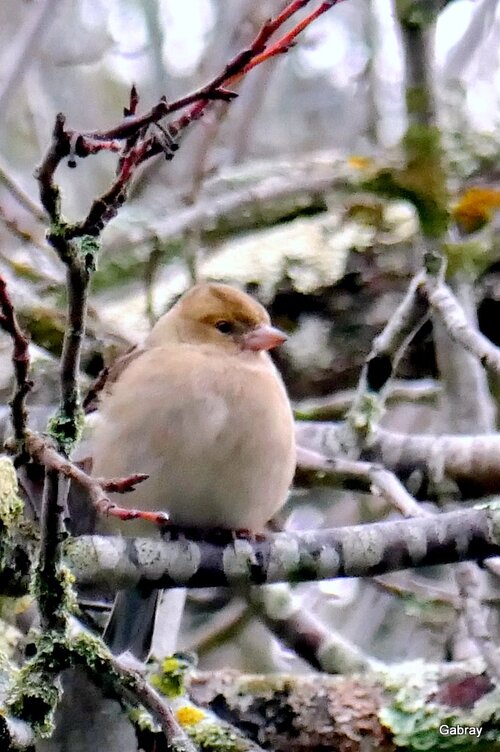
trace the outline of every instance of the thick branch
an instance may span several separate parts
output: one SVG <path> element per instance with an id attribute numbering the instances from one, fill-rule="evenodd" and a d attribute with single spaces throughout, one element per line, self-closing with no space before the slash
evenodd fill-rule
<path id="1" fill-rule="evenodd" d="M 157 587 L 208 587 L 234 585 L 246 586 L 287 581 L 309 581 L 340 577 L 366 577 L 407 568 L 449 563 L 466 560 L 481 560 L 500 553 L 500 534 L 499 513 L 488 509 L 471 509 L 432 517 L 384 522 L 329 530 L 298 533 L 279 533 L 256 542 L 238 539 L 229 543 L 219 539 L 199 541 L 187 530 L 179 540 L 165 541 L 150 539 L 89 536 L 71 540 L 65 544 L 65 560 L 80 585 L 104 583 L 117 588 L 124 588 L 142 582 L 154 582 Z"/>
<path id="2" fill-rule="evenodd" d="M 477 661 L 464 664 L 418 665 L 418 681 L 415 681 L 415 663 L 401 666 L 392 674 L 390 668 L 383 672 L 366 673 L 357 677 L 333 677 L 316 673 L 296 676 L 275 674 L 265 677 L 240 674 L 230 670 L 194 674 L 188 681 L 187 689 L 196 703 L 219 712 L 223 709 L 225 717 L 275 752 L 305 752 L 309 750 L 335 750 L 339 752 L 362 752 L 367 749 L 382 752 L 392 749 L 416 749 L 420 747 L 418 740 L 424 738 L 428 748 L 436 752 L 449 748 L 449 738 L 439 733 L 442 724 L 464 726 L 476 725 L 482 728 L 483 739 L 496 740 L 499 732 L 498 692 L 482 674 L 483 664 Z M 463 701 L 466 692 L 472 700 L 472 707 Z"/>

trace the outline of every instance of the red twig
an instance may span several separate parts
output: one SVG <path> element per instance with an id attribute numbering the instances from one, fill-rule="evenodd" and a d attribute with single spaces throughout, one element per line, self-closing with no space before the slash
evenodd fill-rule
<path id="1" fill-rule="evenodd" d="M 228 88 L 237 83 L 253 68 L 276 55 L 286 53 L 298 35 L 317 18 L 341 0 L 322 1 L 317 8 L 300 21 L 289 31 L 268 46 L 269 40 L 292 16 L 309 4 L 312 0 L 292 0 L 283 10 L 264 24 L 250 45 L 235 56 L 216 77 L 197 90 L 172 102 L 163 97 L 147 113 L 137 115 L 139 99 L 135 85 L 131 90 L 129 104 L 124 110 L 124 119 L 110 129 L 79 132 L 66 128 L 63 114 L 57 117 L 51 147 L 36 174 L 40 182 L 42 202 L 53 221 L 59 221 L 59 196 L 53 181 L 53 175 L 60 161 L 69 156 L 69 166 L 76 166 L 75 157 L 85 157 L 103 150 L 121 151 L 115 181 L 105 193 L 94 201 L 86 219 L 76 225 L 66 226 L 65 239 L 86 235 L 98 235 L 106 223 L 114 216 L 125 199 L 128 185 L 138 166 L 155 155 L 163 153 L 170 160 L 177 149 L 180 135 L 192 123 L 199 119 L 211 103 L 216 100 L 229 102 L 238 95 Z M 180 110 L 186 110 L 177 118 L 164 125 L 160 123 L 165 117 Z"/>
<path id="2" fill-rule="evenodd" d="M 331 2 L 324 2 L 315 10 L 310 13 L 301 21 L 294 26 L 293 29 L 278 40 L 272 45 L 254 58 L 247 64 L 241 73 L 241 77 L 249 71 L 266 60 L 276 55 L 285 53 L 293 46 L 295 38 L 318 17 L 342 0 L 334 0 Z M 302 5 L 306 4 L 302 1 Z M 233 84 L 233 81 L 228 82 Z"/>
<path id="3" fill-rule="evenodd" d="M 5 279 L 0 275 L 0 327 L 11 336 L 13 344 L 13 352 L 12 359 L 15 376 L 15 385 L 13 397 L 10 402 L 12 423 L 16 440 L 23 441 L 25 437 L 27 428 L 27 413 L 25 401 L 27 395 L 32 388 L 33 384 L 29 377 L 30 364 L 29 347 L 29 341 L 19 325 L 12 302 L 9 295 Z"/>
<path id="4" fill-rule="evenodd" d="M 296 37 L 319 16 L 327 11 L 341 0 L 330 0 L 330 2 L 322 2 L 319 7 L 294 26 L 291 30 L 269 47 L 266 46 L 271 36 L 291 17 L 310 2 L 310 0 L 294 0 L 279 14 L 265 23 L 249 47 L 237 55 L 226 66 L 224 71 L 196 93 L 209 92 L 238 83 L 245 76 L 248 71 L 272 57 L 287 52 Z M 207 96 L 199 98 L 190 110 L 171 123 L 178 134 L 191 123 L 200 118 L 209 103 Z"/>
<path id="5" fill-rule="evenodd" d="M 46 468 L 46 470 L 55 472 L 67 478 L 85 490 L 99 514 L 116 517 L 122 520 L 141 519 L 158 524 L 165 525 L 169 519 L 168 514 L 163 512 L 145 511 L 133 509 L 121 508 L 109 499 L 106 493 L 128 493 L 134 490 L 135 486 L 147 479 L 149 475 L 143 474 L 136 474 L 123 478 L 106 479 L 92 477 L 57 451 L 48 439 L 27 431 L 25 438 L 26 450 L 33 460 Z"/>

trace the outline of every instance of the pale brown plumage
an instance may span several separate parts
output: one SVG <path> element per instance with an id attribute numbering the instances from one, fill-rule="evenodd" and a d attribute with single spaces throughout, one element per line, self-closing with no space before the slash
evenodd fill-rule
<path id="1" fill-rule="evenodd" d="M 93 443 L 94 474 L 109 477 L 124 476 L 134 472 L 148 473 L 150 477 L 131 495 L 120 499 L 137 508 L 167 510 L 174 523 L 186 526 L 261 529 L 285 501 L 295 468 L 295 452 L 293 418 L 283 383 L 265 349 L 282 341 L 279 331 L 270 327 L 268 314 L 261 305 L 244 293 L 225 285 L 201 284 L 191 289 L 155 326 L 146 341 L 144 350 L 128 364 L 103 400 L 102 415 Z"/>
<path id="2" fill-rule="evenodd" d="M 102 398 L 101 416 L 93 441 L 93 473 L 98 476 L 117 477 L 139 472 L 150 475 L 132 494 L 115 499 L 136 508 L 168 512 L 174 524 L 205 529 L 218 527 L 259 532 L 285 502 L 294 473 L 296 456 L 293 416 L 283 383 L 267 351 L 286 339 L 280 331 L 271 327 L 266 309 L 246 294 L 222 284 L 199 284 L 187 292 L 156 324 L 142 348 L 128 355 L 123 368 L 115 374 Z M 142 659 L 149 653 L 158 592 L 136 589 L 119 593 L 105 636 L 114 653 L 129 650 Z M 137 534 L 137 523 L 122 523 L 123 532 Z M 141 533 L 155 533 L 154 526 L 141 523 Z M 177 607 L 169 605 L 170 614 Z"/>

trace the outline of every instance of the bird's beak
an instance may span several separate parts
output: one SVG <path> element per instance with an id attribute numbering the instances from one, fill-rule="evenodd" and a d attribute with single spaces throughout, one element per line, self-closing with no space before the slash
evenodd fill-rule
<path id="1" fill-rule="evenodd" d="M 281 344 L 287 340 L 287 335 L 279 329 L 269 325 L 260 325 L 242 336 L 243 349 L 254 351 L 269 350 Z"/>

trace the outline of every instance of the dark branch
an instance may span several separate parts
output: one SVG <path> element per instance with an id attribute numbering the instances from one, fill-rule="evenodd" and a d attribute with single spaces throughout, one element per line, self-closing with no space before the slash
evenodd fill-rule
<path id="1" fill-rule="evenodd" d="M 26 397 L 32 388 L 33 384 L 29 377 L 30 366 L 29 341 L 19 325 L 12 302 L 9 295 L 5 279 L 0 275 L 0 327 L 11 337 L 13 344 L 12 360 L 15 374 L 15 385 L 13 397 L 10 402 L 12 422 L 16 441 L 23 443 L 27 428 L 27 420 Z"/>

